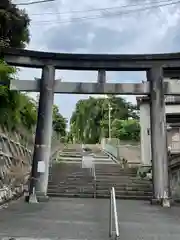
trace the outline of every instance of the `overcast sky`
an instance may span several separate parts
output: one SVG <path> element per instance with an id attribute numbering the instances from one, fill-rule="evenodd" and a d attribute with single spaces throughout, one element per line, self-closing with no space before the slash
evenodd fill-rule
<path id="1" fill-rule="evenodd" d="M 177 1 L 154 0 L 150 1 L 140 0 L 72 0 L 57 0 L 54 2 L 25 6 L 31 20 L 31 25 L 30 29 L 31 39 L 28 49 L 57 52 L 90 53 L 114 53 L 118 54 L 133 53 L 155 53 L 180 51 L 180 33 L 179 29 L 180 23 L 180 3 L 163 7 L 147 9 L 142 11 L 134 11 L 134 9 L 147 7 L 151 5 L 143 4 L 150 2 L 152 7 L 155 3 L 164 4 L 167 2 L 173 2 Z M 55 102 L 59 107 L 61 112 L 66 118 L 70 118 L 72 112 L 78 100 L 87 97 L 82 95 L 55 95 Z M 83 82 L 92 81 L 97 81 L 97 72 L 58 71 L 56 71 L 56 77 L 60 78 L 64 81 L 79 81 Z M 140 82 L 145 79 L 145 73 L 125 72 L 109 72 L 107 75 L 107 82 Z M 40 70 L 34 69 L 22 69 L 20 76 L 21 79 L 31 79 L 41 76 Z M 14 3 L 31 2 L 34 0 L 14 0 Z M 128 97 L 128 100 L 135 101 L 135 97 Z M 92 11 L 92 9 L 103 9 L 105 10 Z M 81 17 L 81 21 L 76 19 Z M 121 7 L 126 5 L 130 7 Z"/>

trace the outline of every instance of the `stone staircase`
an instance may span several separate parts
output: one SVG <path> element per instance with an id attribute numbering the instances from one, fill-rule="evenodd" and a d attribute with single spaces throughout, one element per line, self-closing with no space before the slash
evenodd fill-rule
<path id="1" fill-rule="evenodd" d="M 62 163 L 62 162 L 67 163 L 79 163 L 79 165 L 82 161 L 82 149 L 76 148 L 74 148 L 70 147 L 72 148 L 67 148 L 63 149 L 63 151 L 59 153 L 60 154 L 56 157 L 58 158 L 57 160 Z"/>
<path id="2" fill-rule="evenodd" d="M 59 160 L 51 165 L 49 176 L 48 194 L 49 196 L 68 197 L 85 197 L 110 198 L 110 188 L 114 185 L 116 192 L 116 197 L 122 199 L 139 199 L 146 200 L 151 198 L 152 194 L 152 189 L 150 180 L 145 180 L 139 179 L 136 175 L 136 168 L 130 168 L 124 169 L 114 162 L 104 153 L 97 150 L 90 154 L 94 156 L 95 170 L 95 180 L 89 169 L 82 168 L 82 153 L 81 149 L 71 147 L 63 150 L 58 156 Z"/>
<path id="3" fill-rule="evenodd" d="M 99 198 L 109 198 L 110 196 L 110 189 L 113 185 L 114 186 L 116 191 L 116 197 L 120 199 L 132 199 L 147 200 L 151 198 L 152 196 L 152 190 L 151 181 L 147 180 L 138 179 L 136 175 L 136 170 L 133 168 L 124 169 L 117 165 L 113 164 L 111 165 L 97 164 L 96 167 L 96 197 Z"/>
<path id="4" fill-rule="evenodd" d="M 48 191 L 48 195 L 51 196 L 56 197 L 54 196 L 61 197 L 94 197 L 95 190 L 94 186 L 94 181 L 89 170 L 81 167 L 81 164 L 77 163 L 54 163 L 50 169 L 49 176 Z"/>
<path id="5" fill-rule="evenodd" d="M 79 165 L 82 161 L 83 151 L 79 149 L 77 150 L 74 148 L 66 148 L 62 150 L 64 151 L 59 152 L 59 155 L 57 157 L 58 162 L 71 163 L 79 163 Z M 95 163 L 99 164 L 103 163 L 104 164 L 116 164 L 112 160 L 107 154 L 103 152 L 99 149 L 100 150 L 96 149 L 89 153 L 93 156 L 95 161 Z"/>
<path id="6" fill-rule="evenodd" d="M 151 198 L 152 194 L 152 189 L 151 184 L 149 180 L 144 180 L 136 178 L 136 172 L 132 169 L 122 169 L 118 166 L 113 164 L 97 164 L 95 169 L 96 175 L 96 180 L 94 180 L 90 173 L 89 169 L 83 169 L 79 163 L 57 163 L 52 165 L 50 169 L 48 191 L 48 195 L 54 197 L 83 197 L 110 198 L 110 188 L 114 185 L 116 192 L 116 197 L 120 199 L 128 199 L 147 200 Z"/>

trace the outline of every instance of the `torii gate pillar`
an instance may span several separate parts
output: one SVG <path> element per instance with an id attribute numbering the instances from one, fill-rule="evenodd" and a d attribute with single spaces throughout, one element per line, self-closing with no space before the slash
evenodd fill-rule
<path id="1" fill-rule="evenodd" d="M 32 166 L 31 179 L 29 193 L 29 199 L 30 201 L 30 196 L 34 194 L 33 189 L 35 189 L 35 192 L 39 201 L 47 199 L 47 188 L 48 184 L 49 166 L 49 161 L 51 149 L 52 125 L 52 113 L 54 97 L 55 68 L 52 66 L 45 66 L 42 70 L 42 77 L 40 81 L 40 93 L 37 124 L 36 132 L 34 150 Z"/>
<path id="2" fill-rule="evenodd" d="M 156 66 L 152 68 L 147 72 L 147 79 L 150 83 L 151 92 L 150 95 L 151 100 L 150 105 L 151 130 L 151 141 L 152 157 L 153 179 L 153 198 L 155 202 L 159 202 L 163 204 L 169 199 L 169 192 L 168 169 L 167 145 L 166 127 L 165 106 L 164 95 L 163 72 L 162 66 Z"/>

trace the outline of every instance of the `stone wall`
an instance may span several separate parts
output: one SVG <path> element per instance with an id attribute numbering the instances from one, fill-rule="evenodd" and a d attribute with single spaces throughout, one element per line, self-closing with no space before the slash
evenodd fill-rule
<path id="1" fill-rule="evenodd" d="M 170 185 L 171 193 L 172 197 L 174 200 L 178 200 L 179 202 L 180 198 L 180 154 L 175 154 L 177 155 L 171 155 L 173 156 L 169 157 L 169 169 Z"/>
<path id="2" fill-rule="evenodd" d="M 104 150 L 108 152 L 120 161 L 126 160 L 129 164 L 139 164 L 141 161 L 141 153 L 140 144 L 139 142 L 125 141 L 121 141 L 117 139 L 110 139 L 112 140 L 107 139 L 103 139 L 101 142 L 101 145 Z"/>
<path id="3" fill-rule="evenodd" d="M 21 144 L 22 140 L 21 136 L 17 133 L 9 133 L 4 129 L 1 128 L 0 131 L 0 203 L 4 203 L 3 202 L 11 199 L 18 195 L 20 195 L 23 191 L 24 185 L 27 181 L 30 173 L 31 167 L 31 147 L 28 148 L 28 144 L 26 144 L 26 147 Z"/>
<path id="4" fill-rule="evenodd" d="M 33 149 L 34 141 L 34 134 L 28 135 L 26 133 L 10 132 L 5 129 L 1 127 L 0 130 L 0 204 L 22 194 L 24 190 L 24 186 L 27 185 L 28 180 L 30 175 L 32 158 Z M 64 148 L 64 144 L 61 143 L 55 135 L 53 135 L 52 140 L 51 155 L 51 159 L 55 158 L 57 151 Z"/>

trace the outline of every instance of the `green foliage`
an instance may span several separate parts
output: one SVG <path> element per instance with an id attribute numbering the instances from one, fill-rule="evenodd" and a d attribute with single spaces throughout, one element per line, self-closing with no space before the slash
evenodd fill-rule
<path id="1" fill-rule="evenodd" d="M 0 62 L 0 82 L 6 85 L 0 87 L 0 125 L 6 125 L 7 128 L 14 129 L 18 127 L 23 124 L 26 128 L 31 129 L 36 121 L 36 112 L 35 107 L 33 103 L 29 97 L 16 91 L 10 91 L 8 87 L 10 81 L 16 78 L 17 69 L 8 65 L 1 59 Z M 21 48 L 25 46 L 25 44 L 29 42 L 29 32 L 28 28 L 29 24 L 29 20 L 28 16 L 24 11 L 20 10 L 9 0 L 1 0 L 0 5 L 0 48 L 11 47 L 19 47 Z"/>
<path id="2" fill-rule="evenodd" d="M 20 93 L 17 91 L 10 91 L 8 86 L 10 81 L 17 78 L 17 69 L 8 65 L 1 58 L 0 63 L 0 82 L 6 85 L 0 87 L 0 124 L 6 126 L 7 128 L 12 130 L 24 128 L 30 131 L 34 131 L 37 119 L 37 102 L 25 94 Z M 27 15 L 24 10 L 18 9 L 14 3 L 13 5 L 11 0 L 0 0 L 0 49 L 8 47 L 12 47 L 23 48 L 29 41 L 29 32 L 28 28 L 30 21 Z M 60 136 L 65 136 L 66 130 L 66 121 L 59 112 L 57 106 L 54 106 L 53 111 L 53 130 L 57 133 L 62 135 Z"/>
<path id="3" fill-rule="evenodd" d="M 85 100 L 81 100 L 76 104 L 76 108 L 72 115 L 70 123 L 71 124 L 70 129 L 71 134 L 73 139 L 78 142 L 91 143 L 97 143 L 103 137 L 109 137 L 108 133 L 109 125 L 109 109 L 111 109 L 111 117 L 112 137 L 117 137 L 124 140 L 126 139 L 137 140 L 139 139 L 139 135 L 138 112 L 137 106 L 132 104 L 128 102 L 124 99 L 120 97 L 111 96 L 109 99 L 99 98 L 95 98 L 89 97 L 91 98 Z M 133 118 L 132 121 L 128 119 Z"/>
<path id="4" fill-rule="evenodd" d="M 66 129 L 67 121 L 60 113 L 57 105 L 53 105 L 53 129 L 59 136 L 64 137 L 66 136 Z"/>
<path id="5" fill-rule="evenodd" d="M 10 66 L 1 59 L 0 62 L 0 75 L 1 81 L 8 83 L 9 81 L 10 80 L 15 78 L 16 76 L 17 71 L 15 67 L 14 69 L 14 67 Z"/>
<path id="6" fill-rule="evenodd" d="M 33 130 L 36 123 L 36 115 L 37 117 L 36 110 L 36 105 L 32 99 L 24 94 L 22 94 L 16 91 L 9 91 L 8 87 L 5 86 L 0 88 L 0 123 L 1 125 L 5 125 L 8 129 L 12 129 L 12 130 L 20 128 L 20 126 L 22 126 L 29 130 Z"/>
<path id="7" fill-rule="evenodd" d="M 19 48 L 25 47 L 25 43 L 29 43 L 29 32 L 28 28 L 30 21 L 28 16 L 24 10 L 19 10 L 14 3 L 13 5 L 11 0 L 1 0 L 0 3 L 0 46 L 1 48 L 8 47 L 21 47 Z"/>
<path id="8" fill-rule="evenodd" d="M 121 140 L 134 140 L 139 141 L 140 139 L 140 125 L 138 120 L 134 119 L 123 120 L 115 119 L 112 123 L 112 136 L 113 138 L 117 138 Z"/>

